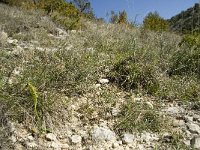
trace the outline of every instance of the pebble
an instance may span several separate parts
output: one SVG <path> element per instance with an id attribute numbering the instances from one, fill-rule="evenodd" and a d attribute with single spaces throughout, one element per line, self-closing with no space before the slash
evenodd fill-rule
<path id="1" fill-rule="evenodd" d="M 107 79 L 99 79 L 99 81 L 101 84 L 105 84 L 109 83 L 109 80 Z"/>
<path id="2" fill-rule="evenodd" d="M 52 142 L 50 147 L 56 149 L 60 149 L 61 147 L 60 143 L 58 142 L 52 141 L 54 142 Z"/>
<path id="3" fill-rule="evenodd" d="M 18 42 L 18 40 L 16 39 L 9 39 L 6 41 L 10 44 L 16 45 Z"/>
<path id="4" fill-rule="evenodd" d="M 116 136 L 114 132 L 106 128 L 102 127 L 95 127 L 92 132 L 92 139 L 95 141 L 101 141 L 102 140 L 111 141 L 116 139 Z"/>
<path id="5" fill-rule="evenodd" d="M 25 142 L 26 147 L 31 148 L 35 148 L 39 146 L 34 142 Z"/>
<path id="6" fill-rule="evenodd" d="M 97 88 L 101 87 L 101 84 L 95 84 L 95 88 Z"/>
<path id="7" fill-rule="evenodd" d="M 185 124 L 184 120 L 180 120 L 174 119 L 172 124 L 173 124 L 174 127 L 181 127 L 185 125 Z"/>
<path id="8" fill-rule="evenodd" d="M 120 110 L 117 108 L 112 108 L 112 114 L 113 116 L 117 116 L 119 114 Z"/>
<path id="9" fill-rule="evenodd" d="M 133 142 L 135 137 L 134 136 L 133 134 L 126 133 L 124 134 L 122 139 L 123 143 L 128 144 Z"/>
<path id="10" fill-rule="evenodd" d="M 13 135 L 10 137 L 10 139 L 12 142 L 13 143 L 17 142 L 17 138 Z"/>
<path id="11" fill-rule="evenodd" d="M 190 140 L 184 140 L 183 143 L 187 146 L 189 147 L 190 145 Z"/>
<path id="12" fill-rule="evenodd" d="M 146 103 L 152 110 L 154 108 L 153 104 L 150 102 L 146 102 Z"/>
<path id="13" fill-rule="evenodd" d="M 30 135 L 26 138 L 30 141 L 34 141 L 34 137 Z"/>
<path id="14" fill-rule="evenodd" d="M 185 118 L 186 122 L 193 122 L 193 118 L 194 117 L 188 116 L 183 117 Z"/>
<path id="15" fill-rule="evenodd" d="M 49 141 L 57 141 L 56 135 L 53 134 L 53 133 L 50 133 L 46 134 L 46 139 Z"/>
<path id="16" fill-rule="evenodd" d="M 72 135 L 71 138 L 70 138 L 72 143 L 75 144 L 81 143 L 82 139 L 83 138 L 79 135 Z"/>
<path id="17" fill-rule="evenodd" d="M 118 148 L 119 147 L 119 143 L 115 142 L 113 143 L 112 144 L 112 148 Z"/>
<path id="18" fill-rule="evenodd" d="M 187 123 L 187 126 L 189 130 L 191 133 L 195 133 L 200 134 L 200 128 L 197 124 L 191 123 Z"/>

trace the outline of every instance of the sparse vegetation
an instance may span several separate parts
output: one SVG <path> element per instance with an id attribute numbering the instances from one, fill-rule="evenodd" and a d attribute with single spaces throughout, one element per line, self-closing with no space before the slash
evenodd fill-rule
<path id="1" fill-rule="evenodd" d="M 113 13 L 112 23 L 117 24 L 107 24 L 100 22 L 93 22 L 80 15 L 78 10 L 70 4 L 59 1 L 54 1 L 55 9 L 51 4 L 44 1 L 39 1 L 44 3 L 39 10 L 32 11 L 0 4 L 0 31 L 5 31 L 8 35 L 5 40 L 0 46 L 0 103 L 4 108 L 2 113 L 12 120 L 22 123 L 31 128 L 32 126 L 46 132 L 51 130 L 48 124 L 47 116 L 50 116 L 55 124 L 59 122 L 55 118 L 62 118 L 64 114 L 68 122 L 74 110 L 81 116 L 76 117 L 87 124 L 99 123 L 101 119 L 113 120 L 114 123 L 112 127 L 119 135 L 126 132 L 138 132 L 146 131 L 160 133 L 165 126 L 168 131 L 167 117 L 164 118 L 159 112 L 160 103 L 165 100 L 169 100 L 181 102 L 193 102 L 198 103 L 200 100 L 200 62 L 199 35 L 195 36 L 181 36 L 165 32 L 152 32 L 155 31 L 167 31 L 168 25 L 158 14 L 150 14 L 145 23 L 143 28 L 132 28 L 122 25 L 128 23 L 126 13 L 122 12 L 117 16 Z M 143 101 L 137 102 L 130 98 L 133 94 L 154 98 L 155 101 L 153 107 Z M 175 133 L 173 140 L 170 144 L 172 148 L 180 148 L 179 135 Z M 116 116 L 112 116 L 111 108 L 119 107 L 119 111 Z M 100 78 L 104 78 L 109 79 L 109 84 L 98 83 Z M 81 25 L 85 27 L 84 30 L 76 30 L 70 31 L 75 27 L 79 28 Z M 78 105 L 73 106 L 74 102 Z M 65 113 L 59 113 L 65 110 Z"/>
<path id="2" fill-rule="evenodd" d="M 132 133 L 138 131 L 146 131 L 159 132 L 166 129 L 167 125 L 166 120 L 161 117 L 157 111 L 156 108 L 151 108 L 147 103 L 140 101 L 142 102 L 134 102 L 133 99 L 130 99 L 122 106 L 120 114 L 118 119 L 116 122 L 115 129 L 117 133 L 129 132 Z M 166 126 L 165 128 L 162 127 Z"/>
<path id="3" fill-rule="evenodd" d="M 172 65 L 170 68 L 170 75 L 174 75 L 172 74 L 179 75 L 196 75 L 199 79 L 200 77 L 200 40 L 200 36 L 196 36 L 196 37 L 191 35 L 188 35 L 184 36 L 180 44 L 181 45 L 181 49 L 175 53 L 173 57 L 172 58 Z"/>

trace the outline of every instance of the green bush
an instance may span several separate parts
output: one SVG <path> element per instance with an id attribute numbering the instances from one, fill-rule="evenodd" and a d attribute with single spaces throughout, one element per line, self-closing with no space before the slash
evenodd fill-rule
<path id="1" fill-rule="evenodd" d="M 169 27 L 167 20 L 166 22 L 162 17 L 161 18 L 157 12 L 153 12 L 155 13 L 150 12 L 144 19 L 143 24 L 144 29 L 152 30 L 153 31 L 167 31 Z"/>
<path id="2" fill-rule="evenodd" d="M 134 90 L 142 88 L 143 89 L 149 94 L 153 94 L 156 93 L 159 88 L 159 83 L 155 76 L 154 72 L 151 66 L 149 66 L 144 64 L 140 64 L 134 59 L 135 58 L 131 56 L 127 58 L 126 58 L 115 64 L 114 63 L 114 67 L 111 71 L 109 75 L 109 76 L 113 82 L 117 84 L 118 86 L 122 87 L 127 90 Z"/>
<path id="3" fill-rule="evenodd" d="M 181 49 L 175 53 L 171 59 L 171 63 L 169 71 L 170 76 L 171 75 L 194 75 L 198 76 L 199 79 L 200 77 L 200 36 L 198 37 L 192 36 L 186 35 L 188 36 L 184 36 L 182 42 L 180 43 Z"/>
<path id="4" fill-rule="evenodd" d="M 200 48 L 200 35 L 199 34 L 195 35 L 193 35 L 187 34 L 189 35 L 184 35 L 182 39 L 182 40 L 179 45 L 182 46 L 186 46 L 190 48 Z"/>

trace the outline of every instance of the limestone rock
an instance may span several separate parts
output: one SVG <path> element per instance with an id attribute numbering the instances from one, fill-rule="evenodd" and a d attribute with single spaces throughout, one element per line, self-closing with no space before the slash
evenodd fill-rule
<path id="1" fill-rule="evenodd" d="M 199 149 L 200 150 L 200 136 L 195 136 L 197 137 L 193 137 L 190 142 L 192 148 Z"/>
<path id="2" fill-rule="evenodd" d="M 117 116 L 119 114 L 120 110 L 117 108 L 113 108 L 112 110 L 112 114 L 113 116 Z"/>
<path id="3" fill-rule="evenodd" d="M 37 148 L 38 146 L 34 141 L 32 142 L 27 142 L 25 143 L 26 147 L 31 148 Z"/>
<path id="4" fill-rule="evenodd" d="M 30 141 L 34 141 L 35 140 L 33 136 L 30 135 L 26 138 Z"/>
<path id="5" fill-rule="evenodd" d="M 197 124 L 191 123 L 187 123 L 187 126 L 189 130 L 191 133 L 195 133 L 200 134 L 200 128 Z"/>
<path id="6" fill-rule="evenodd" d="M 193 122 L 193 117 L 189 116 L 184 116 L 184 117 L 187 123 L 188 122 Z"/>
<path id="7" fill-rule="evenodd" d="M 116 136 L 114 132 L 106 128 L 102 127 L 95 127 L 92 132 L 92 139 L 96 141 L 106 140 L 107 141 L 111 141 L 116 139 L 116 137 L 114 136 Z"/>
<path id="8" fill-rule="evenodd" d="M 180 120 L 174 119 L 173 122 L 173 126 L 176 127 L 181 127 L 185 125 L 185 124 L 184 120 Z"/>
<path id="9" fill-rule="evenodd" d="M 118 148 L 119 147 L 119 143 L 118 142 L 115 142 L 112 144 L 112 148 Z"/>
<path id="10" fill-rule="evenodd" d="M 101 84 L 105 84 L 109 83 L 109 80 L 107 79 L 99 79 L 99 81 Z"/>
<path id="11" fill-rule="evenodd" d="M 15 45 L 18 43 L 18 40 L 16 39 L 9 39 L 6 41 L 10 44 Z"/>
<path id="12" fill-rule="evenodd" d="M 60 143 L 58 142 L 52 141 L 54 142 L 52 142 L 50 147 L 56 149 L 60 149 L 61 147 Z"/>
<path id="13" fill-rule="evenodd" d="M 133 142 L 135 137 L 134 136 L 133 134 L 126 133 L 124 134 L 122 139 L 123 143 L 128 144 Z"/>
<path id="14" fill-rule="evenodd" d="M 53 134 L 53 133 L 50 133 L 46 134 L 46 139 L 49 141 L 57 141 L 56 135 Z"/>
<path id="15" fill-rule="evenodd" d="M 180 107 L 171 106 L 173 107 L 168 107 L 168 108 L 164 110 L 167 114 L 172 115 L 180 114 L 184 112 L 184 109 Z"/>
<path id="16" fill-rule="evenodd" d="M 72 143 L 75 144 L 81 143 L 82 139 L 83 138 L 79 135 L 72 135 L 71 138 L 70 138 Z"/>

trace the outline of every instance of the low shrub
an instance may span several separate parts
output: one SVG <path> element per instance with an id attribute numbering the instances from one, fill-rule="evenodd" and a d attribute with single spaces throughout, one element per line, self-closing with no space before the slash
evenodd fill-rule
<path id="1" fill-rule="evenodd" d="M 156 78 L 155 73 L 151 66 L 149 65 L 141 64 L 136 61 L 133 56 L 131 56 L 129 57 L 124 59 L 115 64 L 113 68 L 109 74 L 110 80 L 126 90 L 136 90 L 141 88 L 145 90 L 148 94 L 152 94 L 156 93 L 159 88 L 159 83 L 157 79 Z"/>
<path id="2" fill-rule="evenodd" d="M 191 48 L 191 44 L 192 46 L 194 43 L 192 41 L 188 42 L 184 44 L 188 44 L 190 48 L 188 49 L 186 48 L 182 49 L 178 51 L 172 56 L 171 60 L 171 64 L 169 70 L 169 75 L 186 75 L 184 76 L 190 75 L 194 75 L 198 76 L 199 79 L 200 77 L 200 47 L 196 47 L 199 45 L 194 45 L 194 48 Z"/>
<path id="3" fill-rule="evenodd" d="M 187 34 L 189 35 L 184 35 L 181 42 L 178 44 L 181 46 L 186 46 L 190 48 L 194 47 L 195 48 L 199 47 L 198 48 L 200 47 L 200 35 L 199 34 L 193 35 Z"/>
<path id="4" fill-rule="evenodd" d="M 167 77 L 160 79 L 160 87 L 159 91 L 155 94 L 161 99 L 176 100 L 184 102 L 189 102 L 187 101 L 195 102 L 200 101 L 200 94 L 198 91 L 200 90 L 199 81 L 194 77 L 190 77 L 174 76 L 170 76 L 172 77 Z"/>

